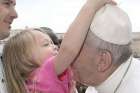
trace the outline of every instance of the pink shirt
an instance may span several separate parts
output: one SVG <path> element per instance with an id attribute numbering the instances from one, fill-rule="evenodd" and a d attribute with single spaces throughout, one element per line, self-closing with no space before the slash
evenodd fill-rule
<path id="1" fill-rule="evenodd" d="M 54 56 L 53 58 L 49 58 L 51 59 L 45 61 L 42 66 L 38 68 L 32 73 L 31 74 L 29 78 L 26 82 L 27 88 L 29 91 L 29 93 L 70 93 L 71 83 L 71 74 L 69 70 L 66 70 L 62 75 L 58 76 L 57 75 L 55 71 L 53 62 Z"/>

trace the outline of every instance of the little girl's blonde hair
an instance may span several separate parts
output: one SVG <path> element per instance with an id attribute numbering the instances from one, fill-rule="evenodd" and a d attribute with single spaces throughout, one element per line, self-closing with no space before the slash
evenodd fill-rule
<path id="1" fill-rule="evenodd" d="M 27 90 L 25 84 L 25 80 L 26 80 L 28 75 L 36 68 L 39 66 L 33 62 L 32 57 L 32 55 L 34 47 L 35 42 L 35 38 L 31 31 L 25 30 L 24 30 L 12 37 L 8 40 L 4 47 L 3 54 L 3 63 L 5 72 L 6 82 L 8 89 L 8 93 L 27 93 Z"/>

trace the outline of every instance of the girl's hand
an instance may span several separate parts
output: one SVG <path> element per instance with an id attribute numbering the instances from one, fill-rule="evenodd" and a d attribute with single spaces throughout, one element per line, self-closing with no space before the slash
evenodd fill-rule
<path id="1" fill-rule="evenodd" d="M 87 0 L 87 3 L 86 4 L 90 5 L 88 6 L 93 6 L 96 11 L 98 10 L 106 4 L 111 4 L 116 5 L 116 2 L 112 0 Z"/>

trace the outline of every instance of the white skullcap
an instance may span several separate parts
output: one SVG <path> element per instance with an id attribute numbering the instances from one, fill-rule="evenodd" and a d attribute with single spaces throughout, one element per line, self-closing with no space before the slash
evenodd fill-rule
<path id="1" fill-rule="evenodd" d="M 123 45 L 128 44 L 131 40 L 131 34 L 132 32 L 131 23 L 127 14 L 122 10 L 116 6 L 107 4 L 108 5 L 106 5 L 98 11 L 97 11 L 96 15 L 95 15 L 91 25 L 90 28 L 91 31 L 98 37 L 103 40 L 114 44 Z"/>

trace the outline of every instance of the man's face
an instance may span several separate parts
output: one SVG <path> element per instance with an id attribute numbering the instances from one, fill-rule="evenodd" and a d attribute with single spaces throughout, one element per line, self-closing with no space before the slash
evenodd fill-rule
<path id="1" fill-rule="evenodd" d="M 97 48 L 92 47 L 88 47 L 91 45 L 89 45 L 86 43 L 85 43 L 83 48 L 81 52 L 79 57 L 77 58 L 76 62 L 73 63 L 72 67 L 74 75 L 74 79 L 79 82 L 85 85 L 96 85 L 98 82 L 98 74 L 97 65 L 99 64 L 97 64 L 99 60 L 98 59 L 98 53 L 96 49 Z"/>
<path id="2" fill-rule="evenodd" d="M 6 38 L 8 35 L 9 37 L 11 26 L 11 25 L 14 19 L 17 18 L 17 14 L 15 10 L 16 1 L 14 0 L 0 0 L 0 40 Z"/>

